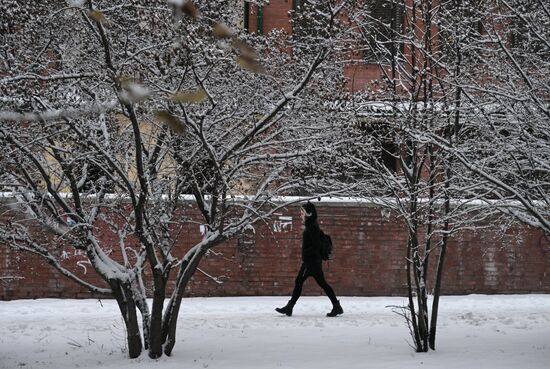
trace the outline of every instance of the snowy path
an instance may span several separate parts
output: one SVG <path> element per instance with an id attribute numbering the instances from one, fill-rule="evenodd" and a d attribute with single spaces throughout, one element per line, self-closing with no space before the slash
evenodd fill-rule
<path id="1" fill-rule="evenodd" d="M 543 369 L 550 368 L 550 295 L 445 296 L 442 302 L 436 352 L 417 354 L 408 345 L 410 338 L 403 319 L 392 312 L 386 305 L 402 305 L 405 300 L 399 297 L 345 297 L 341 299 L 346 314 L 335 319 L 323 317 L 330 308 L 328 299 L 321 297 L 308 297 L 300 299 L 292 318 L 276 315 L 272 308 L 285 304 L 286 299 L 278 297 L 200 298 L 185 299 L 180 318 L 177 344 L 172 357 L 163 357 L 155 362 L 145 355 L 135 360 L 127 360 L 124 348 L 124 331 L 115 303 L 109 300 L 102 301 L 102 306 L 95 300 L 23 300 L 0 303 L 0 368 L 50 369 L 79 368 L 137 369 L 150 368 L 173 369 L 216 368 L 256 369 L 273 368 L 319 369 L 384 368 L 456 368 Z"/>

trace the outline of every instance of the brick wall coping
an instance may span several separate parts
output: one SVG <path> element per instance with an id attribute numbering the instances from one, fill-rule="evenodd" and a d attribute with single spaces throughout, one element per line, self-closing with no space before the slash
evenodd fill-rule
<path id="1" fill-rule="evenodd" d="M 374 197 L 357 197 L 335 196 L 278 196 L 270 198 L 269 202 L 276 204 L 286 204 L 289 206 L 296 206 L 304 202 L 309 201 L 315 204 L 322 204 L 323 206 L 354 207 L 360 206 L 375 207 L 386 207 L 396 205 L 396 201 L 392 198 Z M 451 199 L 451 205 L 484 206 L 522 206 L 521 202 L 516 200 L 496 200 L 488 199 L 484 200 L 478 199 Z M 6 201 L 6 199 L 14 198 L 13 192 L 0 192 L 0 201 Z M 129 199 L 126 195 L 122 195 L 115 194 L 111 195 L 107 194 L 104 199 Z M 181 201 L 195 202 L 194 195 L 180 195 Z M 538 207 L 547 207 L 543 201 L 532 200 L 532 204 Z M 246 195 L 237 195 L 239 196 L 227 197 L 234 201 L 237 201 L 246 199 Z M 61 197 L 69 199 L 73 196 L 69 193 L 60 193 Z M 431 200 L 427 198 L 418 198 L 419 203 L 427 203 Z M 436 200 L 434 204 L 444 204 L 444 200 Z M 92 199 L 96 196 L 83 196 L 83 199 Z M 406 201 L 408 198 L 402 198 L 401 201 Z M 258 200 L 263 202 L 263 199 Z"/>

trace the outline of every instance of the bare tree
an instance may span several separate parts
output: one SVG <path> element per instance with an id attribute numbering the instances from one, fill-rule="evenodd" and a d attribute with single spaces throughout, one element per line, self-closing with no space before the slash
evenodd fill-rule
<path id="1" fill-rule="evenodd" d="M 547 130 L 548 124 L 548 56 L 546 23 L 549 15 L 545 6 L 534 6 L 530 2 L 422 1 L 383 0 L 358 4 L 349 20 L 355 31 L 356 52 L 351 61 L 380 72 L 380 80 L 366 85 L 354 94 L 351 105 L 356 112 L 356 129 L 350 130 L 358 143 L 347 150 L 344 163 L 350 175 L 344 180 L 363 183 L 362 195 L 375 197 L 401 219 L 408 233 L 405 258 L 407 271 L 408 303 L 401 311 L 409 323 L 415 349 L 420 352 L 435 348 L 438 309 L 446 249 L 450 238 L 459 231 L 510 221 L 510 215 L 530 225 L 548 231 L 548 180 L 546 164 L 548 160 Z M 430 260 L 437 256 L 433 277 Z M 428 303 L 428 291 L 433 291 L 431 308 Z"/>
<path id="2" fill-rule="evenodd" d="M 1 169 L 0 186 L 9 196 L 1 205 L 0 242 L 5 246 L 38 255 L 67 277 L 94 292 L 113 296 L 117 301 L 126 326 L 130 358 L 139 356 L 144 346 L 152 359 L 173 353 L 178 315 L 186 287 L 205 253 L 285 205 L 277 201 L 279 196 L 298 192 L 302 182 L 294 175 L 297 162 L 315 152 L 332 150 L 327 138 L 326 120 L 319 118 L 315 131 L 304 130 L 303 120 L 322 99 L 305 87 L 314 81 L 318 87 L 336 79 L 317 79 L 321 64 L 329 57 L 343 4 L 325 7 L 324 14 L 311 13 L 311 17 L 323 17 L 324 36 L 306 52 L 300 53 L 300 44 L 280 34 L 264 37 L 235 33 L 239 9 L 227 1 L 162 1 L 148 2 L 137 0 L 114 6 L 108 1 L 70 1 L 67 6 L 46 2 L 28 7 L 29 22 L 14 25 L 2 52 L 9 56 L 1 74 L 0 86 L 7 108 L 0 116 Z M 96 287 L 61 261 L 60 255 L 67 246 L 80 250 L 107 285 Z M 175 248 L 184 228 L 196 222 L 183 206 L 189 198 L 202 215 L 203 234 L 201 240 L 178 258 Z M 166 304 L 167 284 L 172 275 L 176 285 Z M 24 51 L 17 47 L 21 40 L 30 42 Z M 101 232 L 108 232 L 113 242 L 106 241 Z M 146 302 L 151 287 L 152 306 Z"/>

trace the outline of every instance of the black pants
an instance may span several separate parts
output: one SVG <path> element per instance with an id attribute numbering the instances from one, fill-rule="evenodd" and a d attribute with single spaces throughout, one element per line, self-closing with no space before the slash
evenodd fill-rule
<path id="1" fill-rule="evenodd" d="M 337 298 L 332 288 L 325 279 L 324 274 L 322 268 L 322 262 L 307 263 L 303 262 L 295 281 L 295 285 L 291 299 L 289 303 L 295 304 L 299 298 L 302 292 L 302 288 L 304 283 L 308 277 L 312 276 L 320 287 L 322 288 L 333 304 L 337 304 Z"/>

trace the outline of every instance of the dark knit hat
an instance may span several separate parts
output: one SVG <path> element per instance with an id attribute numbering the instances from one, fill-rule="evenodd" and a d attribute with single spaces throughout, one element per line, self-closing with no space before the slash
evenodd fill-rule
<path id="1" fill-rule="evenodd" d="M 304 204 L 303 203 L 302 207 L 306 214 L 306 218 L 307 220 L 312 219 L 317 219 L 317 212 L 315 207 L 312 203 L 308 202 Z"/>

